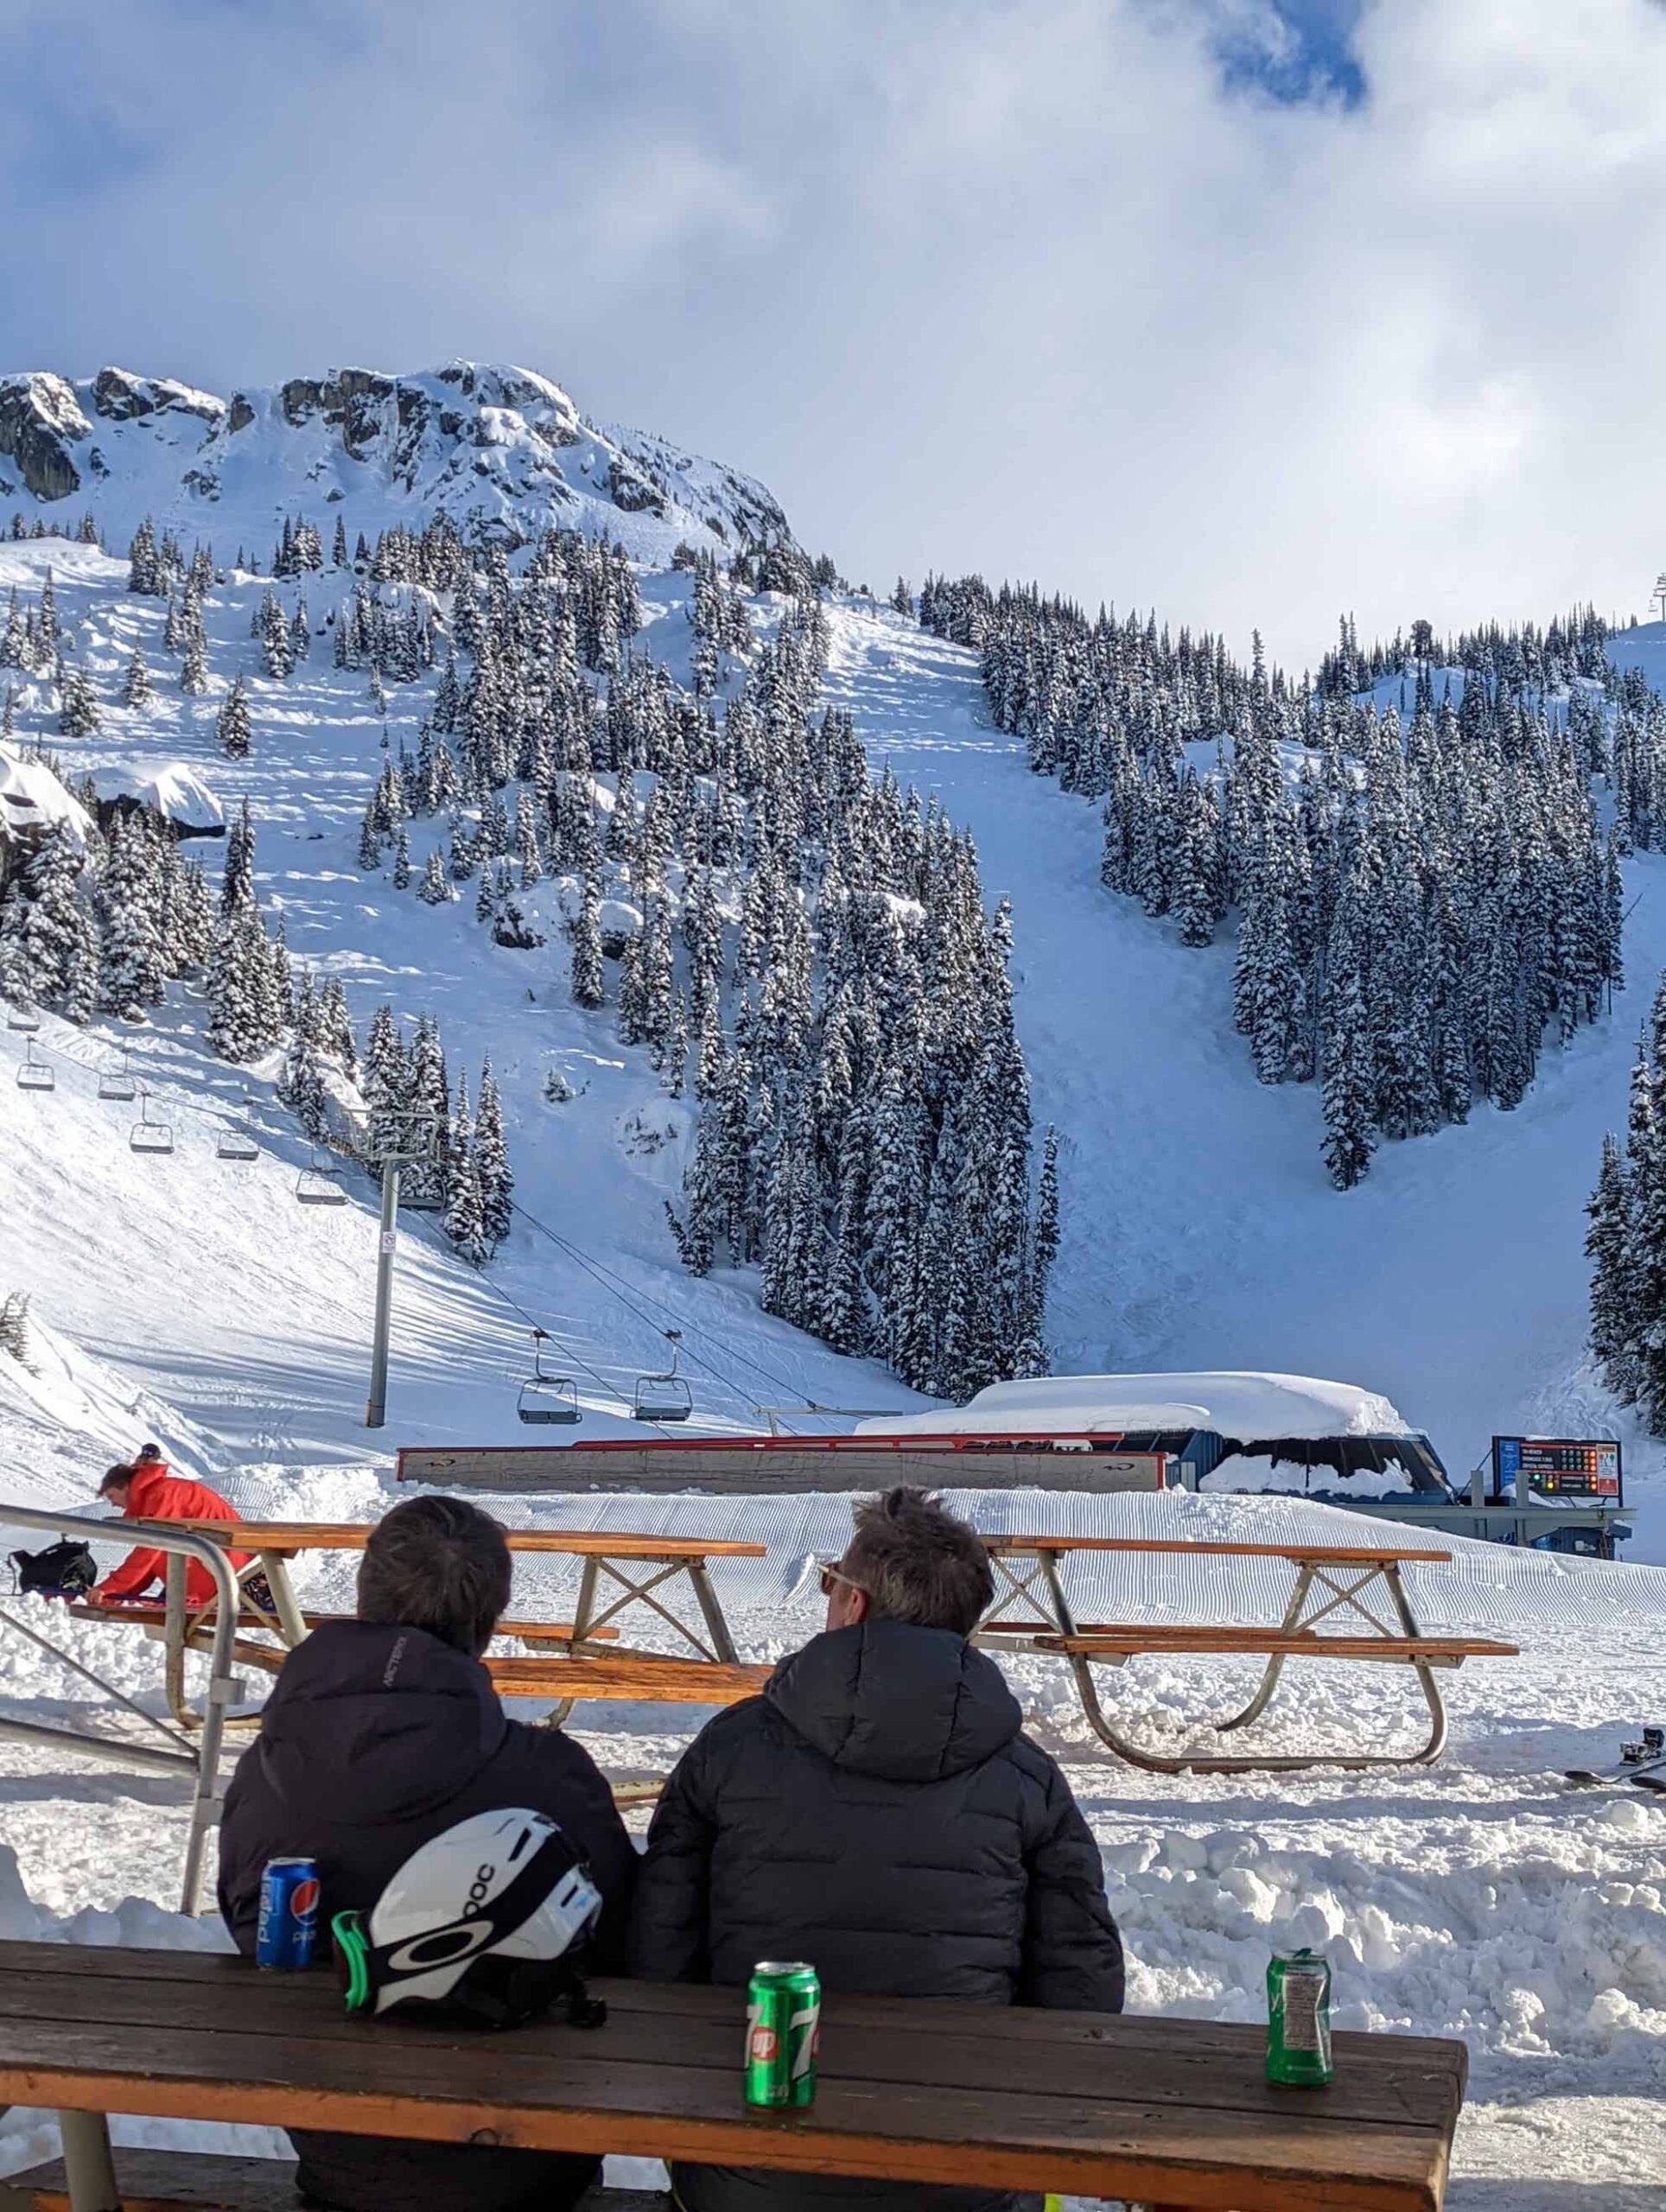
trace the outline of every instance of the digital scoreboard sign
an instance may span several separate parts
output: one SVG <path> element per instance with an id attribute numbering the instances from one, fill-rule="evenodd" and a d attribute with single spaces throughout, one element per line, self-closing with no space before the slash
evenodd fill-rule
<path id="1" fill-rule="evenodd" d="M 1622 1470 L 1620 1445 L 1613 1440 L 1556 1440 L 1495 1436 L 1492 1440 L 1494 1494 L 1501 1499 L 1520 1499 L 1529 1496 L 1551 1498 L 1588 1499 L 1618 1506 L 1622 1503 Z"/>

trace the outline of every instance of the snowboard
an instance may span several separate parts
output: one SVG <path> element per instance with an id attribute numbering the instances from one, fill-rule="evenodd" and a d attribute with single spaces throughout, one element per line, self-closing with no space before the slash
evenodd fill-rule
<path id="1" fill-rule="evenodd" d="M 1577 1786 L 1593 1787 L 1630 1784 L 1666 1795 L 1666 1728 L 1645 1727 L 1641 1741 L 1623 1745 L 1620 1759 L 1604 1770 L 1567 1770 L 1565 1779 Z"/>

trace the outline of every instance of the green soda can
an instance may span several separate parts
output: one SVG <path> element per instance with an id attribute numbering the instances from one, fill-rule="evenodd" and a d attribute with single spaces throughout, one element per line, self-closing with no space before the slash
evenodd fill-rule
<path id="1" fill-rule="evenodd" d="M 815 1967 L 804 1962 L 762 1961 L 755 1967 L 748 1985 L 745 2081 L 746 2102 L 755 2107 L 804 2108 L 815 2101 L 821 1991 Z"/>
<path id="2" fill-rule="evenodd" d="M 1333 2078 L 1330 2016 L 1331 1971 L 1327 1960 L 1308 1948 L 1274 1953 L 1267 1971 L 1269 2015 L 1266 2075 L 1269 2083 L 1281 2086 L 1316 2087 L 1328 2085 Z"/>

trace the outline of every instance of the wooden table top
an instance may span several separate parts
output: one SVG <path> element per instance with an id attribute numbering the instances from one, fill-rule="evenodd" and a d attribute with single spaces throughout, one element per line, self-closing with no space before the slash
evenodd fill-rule
<path id="1" fill-rule="evenodd" d="M 1080 1552 L 1282 1557 L 1298 1563 L 1357 1565 L 1451 1561 L 1451 1552 L 1385 1546 L 1332 1546 L 1303 1543 L 1279 1544 L 1166 1538 L 1030 1535 L 984 1535 L 983 1541 L 989 1552 L 1027 1554 Z"/>
<path id="2" fill-rule="evenodd" d="M 1326 2090 L 1273 2089 L 1264 2082 L 1261 2026 L 832 1996 L 824 2005 L 819 2095 L 804 2112 L 753 2111 L 742 2103 L 743 1992 L 601 1981 L 610 2018 L 595 2032 L 546 2025 L 491 2036 L 350 2018 L 328 1974 L 264 1974 L 228 1956 L 11 1942 L 0 1944 L 0 2103 L 592 2152 L 614 2152 L 911 2181 L 1072 2191 L 1236 2212 L 1439 2212 L 1466 2075 L 1465 2046 L 1444 2040 L 1339 2033 L 1335 2083 Z"/>
<path id="3" fill-rule="evenodd" d="M 625 1533 L 512 1528 L 503 1530 L 510 1551 L 664 1561 L 723 1557 L 765 1558 L 767 1548 L 760 1544 Z M 232 1548 L 285 1555 L 309 1550 L 362 1551 L 376 1523 L 321 1524 L 283 1522 L 237 1522 L 204 1518 L 149 1522 L 136 1520 L 122 1525 L 138 1530 L 150 1524 L 205 1535 Z"/>

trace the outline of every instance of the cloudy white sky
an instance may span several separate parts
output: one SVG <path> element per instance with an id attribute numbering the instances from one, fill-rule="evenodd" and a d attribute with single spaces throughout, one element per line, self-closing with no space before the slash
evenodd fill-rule
<path id="1" fill-rule="evenodd" d="M 225 390 L 350 361 L 410 368 L 461 353 L 544 368 L 595 413 L 651 427 L 754 471 L 781 496 L 802 537 L 861 579 L 976 567 L 1248 634 L 1299 665 L 1318 654 L 1344 605 L 1371 632 L 1425 613 L 1441 623 L 1553 610 L 1578 597 L 1639 611 L 1666 555 L 1659 450 L 1666 435 L 1666 8 L 1653 0 L 106 0 L 90 15 L 53 0 L 0 0 L 0 365 L 86 373 L 108 359 Z"/>

